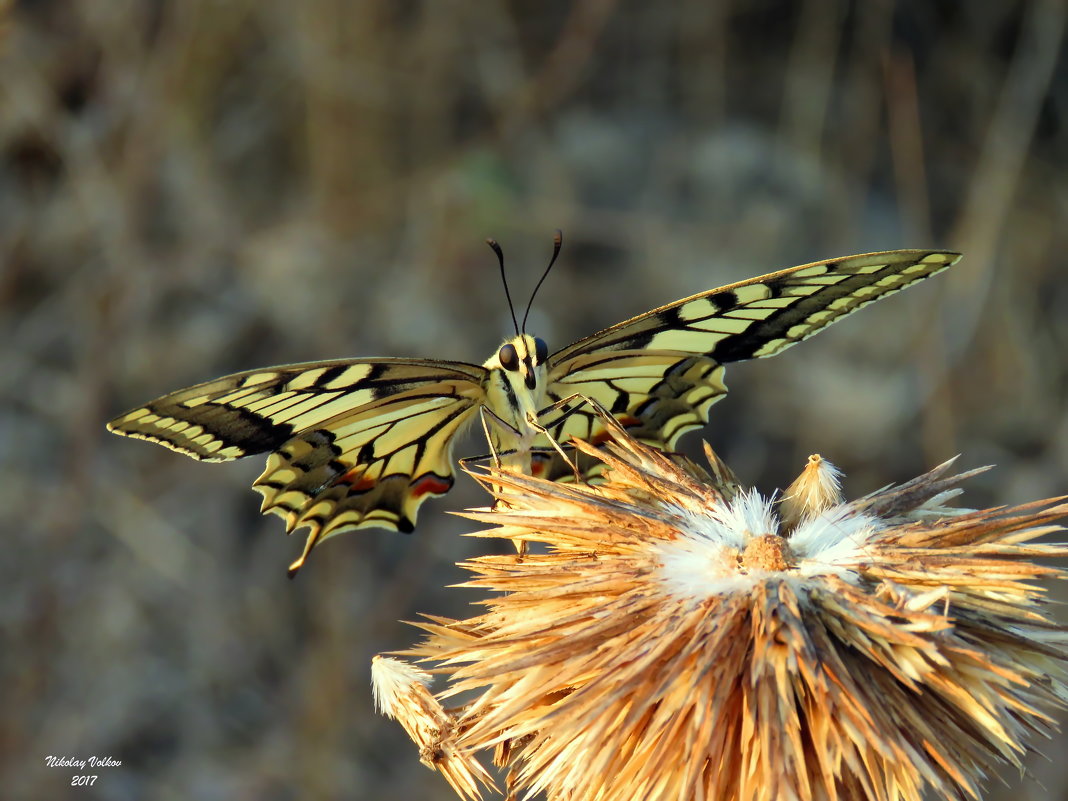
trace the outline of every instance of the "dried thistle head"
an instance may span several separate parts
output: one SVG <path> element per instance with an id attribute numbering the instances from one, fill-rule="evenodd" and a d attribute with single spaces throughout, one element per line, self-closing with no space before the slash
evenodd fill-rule
<path id="1" fill-rule="evenodd" d="M 943 505 L 966 475 L 944 478 L 948 463 L 906 484 L 843 502 L 832 466 L 815 458 L 777 507 L 753 490 L 743 490 L 718 459 L 709 474 L 688 462 L 639 445 L 618 430 L 609 454 L 578 445 L 606 462 L 605 483 L 595 486 L 565 485 L 494 470 L 483 482 L 498 495 L 497 511 L 473 511 L 471 518 L 498 526 L 480 535 L 543 543 L 546 553 L 483 557 L 463 564 L 478 576 L 467 585 L 490 591 L 485 613 L 463 622 L 434 618 L 420 625 L 429 637 L 409 654 L 431 661 L 450 678 L 439 698 L 475 694 L 454 717 L 458 754 L 494 748 L 497 762 L 509 768 L 509 793 L 544 791 L 549 799 L 620 801 L 666 799 L 919 799 L 926 789 L 944 797 L 977 797 L 981 779 L 999 762 L 1019 763 L 1028 735 L 1051 728 L 1050 710 L 1065 705 L 1066 634 L 1042 613 L 1043 591 L 1033 580 L 1062 574 L 1032 559 L 1068 555 L 1068 546 L 1035 544 L 1068 509 L 1051 501 L 983 511 L 953 510 Z"/>

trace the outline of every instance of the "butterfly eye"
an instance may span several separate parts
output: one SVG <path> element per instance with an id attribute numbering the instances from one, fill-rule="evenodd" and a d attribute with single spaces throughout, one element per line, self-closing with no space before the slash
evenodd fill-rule
<path id="1" fill-rule="evenodd" d="M 548 357 L 548 351 L 547 344 L 541 338 L 535 337 L 535 363 L 539 365 L 544 363 Z"/>
<path id="2" fill-rule="evenodd" d="M 505 369 L 511 371 L 516 371 L 519 367 L 519 358 L 516 348 L 511 344 L 506 344 L 500 348 L 498 356 L 501 366 Z"/>

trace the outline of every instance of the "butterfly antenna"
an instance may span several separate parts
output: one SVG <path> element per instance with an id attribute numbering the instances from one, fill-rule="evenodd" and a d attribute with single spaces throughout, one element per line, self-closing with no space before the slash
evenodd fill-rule
<path id="1" fill-rule="evenodd" d="M 503 257 L 503 252 L 500 246 L 496 240 L 490 238 L 485 241 L 495 253 L 499 263 L 501 276 L 503 285 L 516 334 L 518 337 L 520 332 L 519 326 L 517 322 L 507 282 Z"/>
<path id="2" fill-rule="evenodd" d="M 542 284 L 548 275 L 556 260 L 560 252 L 562 245 L 562 231 L 557 229 L 554 234 L 553 240 L 554 244 L 553 254 L 549 263 L 531 295 L 523 318 L 522 329 L 525 333 L 526 322 L 535 297 Z"/>

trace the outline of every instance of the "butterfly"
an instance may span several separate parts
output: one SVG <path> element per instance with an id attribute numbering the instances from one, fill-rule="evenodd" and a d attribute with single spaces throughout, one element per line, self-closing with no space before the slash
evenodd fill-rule
<path id="1" fill-rule="evenodd" d="M 526 453 L 533 474 L 546 471 L 545 461 L 531 456 L 573 436 L 598 444 L 610 438 L 597 407 L 607 410 L 636 439 L 671 451 L 681 435 L 708 422 L 710 407 L 726 393 L 723 376 L 726 363 L 773 356 L 862 307 L 943 270 L 961 258 L 957 253 L 927 250 L 898 250 L 851 256 L 799 266 L 697 294 L 631 318 L 551 353 L 544 340 L 520 329 L 482 364 L 409 358 L 361 358 L 293 364 L 236 373 L 168 394 L 111 420 L 107 428 L 116 434 L 153 441 L 202 461 L 226 461 L 266 452 L 267 466 L 252 487 L 264 496 L 261 511 L 283 516 L 288 534 L 304 526 L 310 529 L 301 555 L 289 568 L 290 577 L 301 568 L 312 549 L 336 534 L 370 526 L 412 532 L 423 501 L 446 494 L 454 484 L 453 442 L 480 416 L 494 452 Z M 544 426 L 550 408 L 562 412 Z M 557 233 L 553 261 L 561 248 Z"/>

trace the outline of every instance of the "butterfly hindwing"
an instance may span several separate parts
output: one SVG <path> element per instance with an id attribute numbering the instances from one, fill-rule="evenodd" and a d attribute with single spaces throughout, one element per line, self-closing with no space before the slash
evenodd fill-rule
<path id="1" fill-rule="evenodd" d="M 311 529 L 302 556 L 290 568 L 291 573 L 300 567 L 312 547 L 336 534 L 369 526 L 412 532 L 420 504 L 428 498 L 445 494 L 455 482 L 452 447 L 456 434 L 473 420 L 481 400 L 481 388 L 469 381 L 445 380 L 392 395 L 343 413 L 291 438 L 268 457 L 266 468 L 253 487 L 263 495 L 262 512 L 274 512 L 285 519 L 288 532 L 304 526 Z"/>
<path id="2" fill-rule="evenodd" d="M 695 295 L 622 322 L 562 349 L 551 357 L 549 393 L 553 401 L 576 393 L 596 399 L 639 439 L 671 450 L 682 433 L 707 423 L 710 406 L 724 394 L 723 363 L 771 356 L 803 340 L 866 305 L 943 270 L 958 260 L 960 254 L 938 251 L 902 250 L 859 255 L 800 266 Z M 573 434 L 594 441 L 606 435 L 596 412 L 580 409 L 552 431 L 561 437 Z"/>
<path id="3" fill-rule="evenodd" d="M 681 434 L 707 423 L 709 408 L 727 391 L 722 378 L 724 366 L 706 357 L 673 351 L 616 351 L 576 357 L 568 363 L 569 372 L 563 372 L 551 383 L 550 396 L 555 402 L 574 395 L 595 400 L 618 420 L 635 438 L 671 448 Z M 599 413 L 587 404 L 575 401 L 570 412 L 559 425 L 552 425 L 552 415 L 546 422 L 559 442 L 573 436 L 595 444 L 607 436 Z"/>

